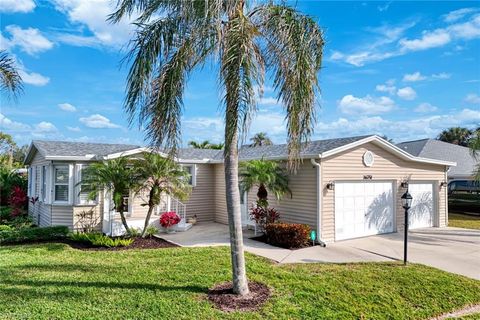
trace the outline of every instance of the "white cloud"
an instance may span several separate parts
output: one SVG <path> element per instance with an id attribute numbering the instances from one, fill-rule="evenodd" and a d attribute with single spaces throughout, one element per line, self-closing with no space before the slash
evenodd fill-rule
<path id="1" fill-rule="evenodd" d="M 405 38 L 400 40 L 399 43 L 402 50 L 409 51 L 415 51 L 424 50 L 445 45 L 451 41 L 451 37 L 447 30 L 443 29 L 437 29 L 433 31 L 424 31 L 421 38 L 409 40 Z"/>
<path id="2" fill-rule="evenodd" d="M 95 114 L 88 117 L 83 117 L 79 118 L 79 121 L 86 126 L 90 128 L 120 128 L 120 126 L 111 122 L 110 119 L 107 118 L 99 114 Z"/>
<path id="3" fill-rule="evenodd" d="M 34 1 L 32 0 L 3 0 L 1 1 L 0 2 L 0 12 L 8 13 L 12 13 L 16 12 L 21 13 L 27 13 L 33 11 L 34 7 L 36 6 Z"/>
<path id="4" fill-rule="evenodd" d="M 395 81 L 395 79 L 390 79 L 386 81 L 385 84 L 381 84 L 377 85 L 376 86 L 375 90 L 381 92 L 386 92 L 390 94 L 391 95 L 395 94 L 396 90 Z"/>
<path id="5" fill-rule="evenodd" d="M 30 73 L 24 70 L 20 69 L 19 70 L 19 74 L 21 77 L 24 83 L 29 84 L 36 86 L 43 86 L 49 83 L 50 79 L 50 78 L 34 72 L 30 72 Z"/>
<path id="6" fill-rule="evenodd" d="M 50 122 L 43 121 L 35 125 L 34 129 L 34 133 L 41 134 L 55 132 L 59 130 L 55 127 L 55 125 Z"/>
<path id="7" fill-rule="evenodd" d="M 76 107 L 68 103 L 60 103 L 62 104 L 58 104 L 58 107 L 62 110 L 69 112 L 75 112 L 77 111 Z"/>
<path id="8" fill-rule="evenodd" d="M 44 36 L 43 36 L 39 30 L 35 28 L 31 28 L 23 29 L 21 27 L 14 25 L 9 25 L 4 28 L 11 35 L 10 39 L 1 39 L 7 42 L 4 46 L 11 48 L 18 46 L 21 50 L 30 55 L 34 55 L 38 53 L 46 51 L 52 48 L 54 44 Z"/>
<path id="9" fill-rule="evenodd" d="M 476 12 L 480 9 L 477 8 L 461 8 L 463 9 L 454 10 L 443 16 L 445 22 L 454 22 L 461 19 L 465 16 L 471 13 Z"/>
<path id="10" fill-rule="evenodd" d="M 392 110 L 395 106 L 394 101 L 388 97 L 383 96 L 378 98 L 372 97 L 368 95 L 362 98 L 356 97 L 352 95 L 346 95 L 338 102 L 338 106 L 341 112 L 345 114 L 376 114 L 388 112 Z"/>
<path id="11" fill-rule="evenodd" d="M 427 77 L 423 75 L 419 72 L 418 71 L 411 74 L 405 74 L 403 77 L 403 81 L 408 82 L 414 82 L 421 81 L 427 79 Z"/>
<path id="12" fill-rule="evenodd" d="M 441 80 L 445 79 L 449 79 L 451 76 L 451 74 L 449 73 L 441 72 L 443 73 L 433 74 L 432 73 L 431 78 L 436 79 L 441 79 Z"/>
<path id="13" fill-rule="evenodd" d="M 469 94 L 465 97 L 464 101 L 468 103 L 475 104 L 480 104 L 480 96 L 477 95 L 477 94 L 471 93 L 473 94 Z"/>
<path id="14" fill-rule="evenodd" d="M 427 113 L 437 111 L 438 109 L 437 107 L 432 105 L 429 103 L 420 103 L 414 110 L 415 112 L 422 113 Z"/>
<path id="15" fill-rule="evenodd" d="M 1 113 L 0 114 L 0 128 L 2 128 L 2 130 L 19 131 L 27 131 L 31 129 L 29 125 L 11 120 Z"/>
<path id="16" fill-rule="evenodd" d="M 53 0 L 55 8 L 66 15 L 70 22 L 86 27 L 92 32 L 94 36 L 90 36 L 66 34 L 60 35 L 58 39 L 67 43 L 79 46 L 107 46 L 120 47 L 126 44 L 131 37 L 134 26 L 130 24 L 134 19 L 123 20 L 117 24 L 112 24 L 106 21 L 108 15 L 114 12 L 116 1 L 102 0 L 91 0 L 87 1 L 81 0 Z"/>
<path id="17" fill-rule="evenodd" d="M 276 98 L 270 97 L 263 97 L 258 99 L 258 104 L 261 105 L 270 105 L 270 106 L 274 105 L 278 105 L 279 103 Z"/>
<path id="18" fill-rule="evenodd" d="M 68 126 L 66 128 L 70 131 L 75 132 L 79 132 L 82 130 L 78 127 L 74 127 Z"/>
<path id="19" fill-rule="evenodd" d="M 398 89 L 397 94 L 398 97 L 405 100 L 411 100 L 415 99 L 417 95 L 414 89 L 410 87 L 403 87 L 405 88 Z"/>

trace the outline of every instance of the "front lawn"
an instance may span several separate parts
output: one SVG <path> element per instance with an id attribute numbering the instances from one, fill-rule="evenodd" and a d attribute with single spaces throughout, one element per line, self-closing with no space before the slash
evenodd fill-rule
<path id="1" fill-rule="evenodd" d="M 465 228 L 472 229 L 480 229 L 480 216 L 475 216 L 456 213 L 449 212 L 449 221 L 448 226 L 453 227 Z"/>
<path id="2" fill-rule="evenodd" d="M 480 282 L 425 266 L 412 264 L 407 267 L 394 263 L 276 265 L 264 259 L 247 254 L 248 275 L 250 279 L 268 284 L 274 292 L 271 299 L 259 312 L 225 314 L 213 308 L 206 298 L 206 290 L 213 285 L 230 279 L 231 274 L 228 247 L 206 248 L 174 248 L 150 250 L 106 251 L 82 251 L 74 249 L 65 244 L 41 244 L 0 247 L 0 319 L 159 319 L 285 319 L 289 318 L 332 319 L 424 319 L 471 304 L 480 303 Z"/>

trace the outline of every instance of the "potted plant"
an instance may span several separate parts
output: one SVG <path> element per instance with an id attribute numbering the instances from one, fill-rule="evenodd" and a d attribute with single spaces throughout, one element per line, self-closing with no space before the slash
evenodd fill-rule
<path id="1" fill-rule="evenodd" d="M 169 212 L 166 212 L 161 215 L 160 220 L 160 225 L 164 228 L 165 228 L 167 233 L 172 233 L 176 232 L 171 228 L 174 226 L 178 224 L 181 220 L 179 216 L 173 211 Z"/>

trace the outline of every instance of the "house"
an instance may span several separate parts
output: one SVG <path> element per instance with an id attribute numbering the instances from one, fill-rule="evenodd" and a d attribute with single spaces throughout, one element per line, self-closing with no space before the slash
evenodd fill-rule
<path id="1" fill-rule="evenodd" d="M 375 135 L 354 137 L 314 141 L 306 144 L 301 152 L 302 161 L 295 173 L 291 173 L 289 185 L 293 195 L 279 201 L 271 200 L 270 204 L 280 211 L 282 221 L 307 224 L 317 231 L 318 239 L 326 243 L 346 239 L 403 230 L 404 212 L 399 198 L 408 189 L 414 199 L 412 204 L 410 223 L 410 228 L 435 227 L 447 226 L 447 171 L 456 163 L 442 160 L 417 157 Z M 113 234 L 118 223 L 118 218 L 112 210 L 111 201 L 104 191 L 93 203 L 75 189 L 81 178 L 82 167 L 93 161 L 100 161 L 121 156 L 134 156 L 148 149 L 137 146 L 49 141 L 32 141 L 25 163 L 29 166 L 29 196 L 39 196 L 40 200 L 34 205 L 30 203 L 29 212 L 42 225 L 66 225 L 73 229 L 78 228 L 78 212 L 93 209 L 99 218 L 98 227 L 106 233 Z M 183 224 L 186 217 L 197 215 L 199 222 L 209 222 L 228 223 L 225 194 L 223 151 L 186 148 L 180 150 L 176 161 L 191 173 L 192 194 L 185 203 L 167 197 L 156 213 L 173 208 L 181 211 Z M 240 162 L 260 158 L 283 162 L 287 161 L 287 145 L 272 145 L 259 147 L 242 147 L 239 153 Z M 129 223 L 144 217 L 146 208 L 142 207 L 142 194 L 125 194 Z M 242 223 L 248 224 L 248 209 L 256 200 L 256 189 L 242 196 Z"/>
<path id="2" fill-rule="evenodd" d="M 451 167 L 447 174 L 449 180 L 458 179 L 472 179 L 475 168 L 478 163 L 478 161 L 472 154 L 469 148 L 433 139 L 423 139 L 421 140 L 409 141 L 396 144 L 399 148 L 417 157 L 436 159 L 446 161 L 456 162 L 458 164 L 454 167 Z"/>

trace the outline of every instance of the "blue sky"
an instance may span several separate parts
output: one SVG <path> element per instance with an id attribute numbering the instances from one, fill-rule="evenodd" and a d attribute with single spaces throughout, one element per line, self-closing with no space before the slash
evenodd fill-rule
<path id="1" fill-rule="evenodd" d="M 318 139 L 375 133 L 384 134 L 398 142 L 436 136 L 442 129 L 452 126 L 474 127 L 480 125 L 480 1 L 394 2 L 364 1 L 347 2 L 301 1 L 293 2 L 299 10 L 314 17 L 324 30 L 326 40 L 323 67 L 319 74 L 321 94 L 318 98 L 318 119 L 313 138 Z M 1 22 L 0 47 L 15 56 L 25 82 L 24 94 L 15 103 L 2 96 L 0 111 L 0 129 L 12 135 L 19 144 L 27 144 L 33 139 L 42 139 L 145 144 L 142 131 L 137 126 L 129 127 L 122 106 L 127 68 L 119 65 L 133 29 L 128 20 L 114 26 L 105 23 L 105 16 L 112 11 L 111 0 L 2 0 L 0 4 Z M 183 141 L 208 139 L 219 143 L 223 136 L 222 112 L 215 73 L 208 68 L 192 73 L 185 93 L 185 107 L 182 123 Z M 259 101 L 259 111 L 251 126 L 250 134 L 265 130 L 277 143 L 285 142 L 284 113 L 267 81 L 264 95 Z"/>

